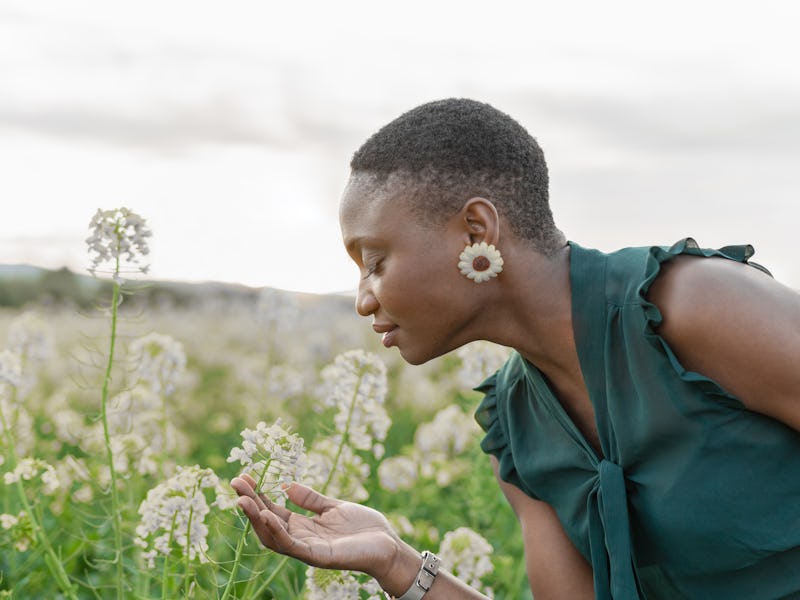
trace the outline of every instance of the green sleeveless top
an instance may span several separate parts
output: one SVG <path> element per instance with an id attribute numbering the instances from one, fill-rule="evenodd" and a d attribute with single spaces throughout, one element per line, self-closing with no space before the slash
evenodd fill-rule
<path id="1" fill-rule="evenodd" d="M 593 567 L 596 600 L 670 599 L 684 598 L 710 600 L 800 598 L 800 433 L 775 420 L 747 410 L 740 401 L 707 377 L 684 369 L 665 341 L 654 332 L 662 314 L 644 298 L 662 263 L 680 254 L 721 257 L 745 263 L 754 251 L 747 245 L 715 250 L 700 249 L 692 239 L 685 239 L 671 247 L 627 248 L 609 255 L 571 243 L 572 318 L 581 369 L 594 407 L 603 456 L 599 455 L 577 429 L 536 367 L 514 352 L 505 365 L 476 389 L 486 394 L 475 415 L 486 434 L 480 447 L 498 458 L 500 478 L 552 506 L 571 541 Z"/>

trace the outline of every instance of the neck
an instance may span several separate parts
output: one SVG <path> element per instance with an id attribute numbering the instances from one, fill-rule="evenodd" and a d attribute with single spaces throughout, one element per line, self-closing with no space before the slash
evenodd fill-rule
<path id="1" fill-rule="evenodd" d="M 573 371 L 577 360 L 573 332 L 571 312 L 572 307 L 570 277 L 570 246 L 565 246 L 549 257 L 527 248 L 516 248 L 504 254 L 506 267 L 498 280 L 503 279 L 493 303 L 492 316 L 487 324 L 486 339 L 516 349 L 521 355 L 544 371 Z"/>

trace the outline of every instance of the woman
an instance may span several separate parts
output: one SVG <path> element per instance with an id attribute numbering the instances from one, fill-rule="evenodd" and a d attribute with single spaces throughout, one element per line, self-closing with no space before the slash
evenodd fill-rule
<path id="1" fill-rule="evenodd" d="M 407 362 L 418 365 L 476 339 L 490 340 L 517 350 L 503 368 L 478 388 L 487 394 L 475 416 L 487 432 L 481 447 L 490 455 L 498 482 L 520 521 L 531 588 L 536 598 L 800 598 L 800 296 L 748 261 L 753 248 L 743 246 L 704 251 L 688 238 L 671 247 L 629 248 L 607 255 L 566 241 L 549 212 L 547 167 L 537 142 L 513 119 L 487 105 L 467 100 L 447 100 L 419 106 L 387 125 L 366 142 L 351 161 L 352 174 L 341 203 L 340 220 L 345 247 L 362 272 L 356 308 Z M 243 477 L 233 481 L 242 508 L 265 546 L 316 566 L 363 571 L 376 578 L 387 593 L 405 599 L 482 598 L 436 565 L 436 561 L 403 543 L 380 514 L 365 507 L 328 498 L 296 483 L 287 489 L 290 501 L 318 515 L 310 519 L 256 496 L 251 478 Z"/>

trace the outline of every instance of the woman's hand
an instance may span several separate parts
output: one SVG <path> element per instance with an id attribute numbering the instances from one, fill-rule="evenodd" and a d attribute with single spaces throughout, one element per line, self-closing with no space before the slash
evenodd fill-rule
<path id="1" fill-rule="evenodd" d="M 403 544 L 382 514 L 368 507 L 327 497 L 305 486 L 296 483 L 285 489 L 291 503 L 317 514 L 308 517 L 271 502 L 266 496 L 255 492 L 256 482 L 246 473 L 232 480 L 231 485 L 240 496 L 238 504 L 250 521 L 261 542 L 267 547 L 279 553 L 289 555 L 315 567 L 360 571 L 368 574 L 382 582 L 393 568 Z"/>

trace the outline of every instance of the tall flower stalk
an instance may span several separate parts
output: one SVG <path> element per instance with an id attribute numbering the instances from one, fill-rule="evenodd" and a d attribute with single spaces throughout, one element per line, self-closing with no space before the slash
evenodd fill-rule
<path id="1" fill-rule="evenodd" d="M 324 494 L 337 482 L 336 496 L 346 496 L 353 491 L 337 481 L 337 474 L 341 480 L 340 462 L 351 463 L 356 459 L 350 446 L 363 450 L 371 450 L 377 456 L 382 455 L 382 445 L 391 422 L 383 406 L 387 390 L 386 367 L 376 355 L 359 350 L 352 350 L 339 355 L 322 372 L 323 384 L 319 391 L 321 409 L 333 407 L 336 411 L 334 422 L 336 433 L 330 438 L 324 438 L 316 451 L 310 452 L 307 459 L 307 482 Z M 284 555 L 255 591 L 250 592 L 256 580 L 252 577 L 244 593 L 244 598 L 257 598 L 263 594 L 288 561 L 288 557 Z M 239 459 L 240 451 L 236 447 L 231 453 L 230 461 Z M 248 533 L 247 522 L 244 534 Z M 294 477 L 286 482 L 298 479 Z M 261 482 L 256 488 L 261 489 Z"/>
<path id="2" fill-rule="evenodd" d="M 283 501 L 281 485 L 303 478 L 307 467 L 307 457 L 305 452 L 304 441 L 299 435 L 288 432 L 279 418 L 273 425 L 268 426 L 263 422 L 259 422 L 255 429 L 244 429 L 241 433 L 243 440 L 241 447 L 233 447 L 228 458 L 228 462 L 239 462 L 243 467 L 242 471 L 251 475 L 256 480 L 256 489 L 278 501 Z M 221 600 L 226 600 L 231 597 L 240 565 L 244 546 L 250 530 L 250 523 L 246 520 L 244 529 L 239 537 L 235 551 L 233 564 Z"/>
<path id="3" fill-rule="evenodd" d="M 58 585 L 68 599 L 77 600 L 76 592 L 64 568 L 62 560 L 53 547 L 39 517 L 38 512 L 28 499 L 23 481 L 32 478 L 32 468 L 37 461 L 28 460 L 29 466 L 22 464 L 17 453 L 14 437 L 12 432 L 13 414 L 7 419 L 5 412 L 7 407 L 12 414 L 16 405 L 16 391 L 22 374 L 19 358 L 11 351 L 2 351 L 0 355 L 0 423 L 5 439 L 11 470 L 5 474 L 5 483 L 15 483 L 20 502 L 35 537 L 44 550 L 45 562 Z M 46 473 L 52 474 L 52 466 Z M 10 394 L 7 401 L 5 397 L 6 393 Z M 30 471 L 27 473 L 20 472 L 24 470 Z"/>
<path id="4" fill-rule="evenodd" d="M 176 597 L 172 592 L 169 581 L 171 568 L 181 560 L 170 560 L 174 554 L 182 555 L 183 576 L 182 587 L 184 598 L 188 598 L 192 589 L 191 566 L 194 561 L 208 562 L 208 528 L 204 521 L 211 510 L 204 490 L 209 490 L 217 496 L 212 505 L 221 507 L 230 506 L 226 501 L 227 492 L 223 491 L 219 480 L 212 470 L 195 465 L 190 467 L 178 466 L 174 475 L 150 490 L 138 509 L 142 519 L 136 530 L 135 544 L 143 550 L 142 555 L 149 569 L 154 569 L 157 557 L 163 557 L 162 572 L 162 600 L 170 600 Z"/>
<path id="5" fill-rule="evenodd" d="M 86 240 L 90 254 L 93 254 L 91 271 L 94 275 L 101 265 L 110 266 L 113 283 L 113 288 L 110 308 L 111 318 L 108 353 L 101 393 L 101 418 L 110 479 L 111 512 L 114 536 L 117 600 L 124 600 L 126 590 L 123 557 L 122 528 L 122 519 L 117 478 L 108 420 L 108 400 L 116 345 L 118 312 L 121 299 L 123 274 L 128 273 L 141 257 L 149 253 L 147 238 L 152 235 L 141 216 L 126 208 L 104 211 L 99 209 L 90 223 L 91 234 Z M 132 271 L 146 273 L 149 267 L 136 265 Z"/>

